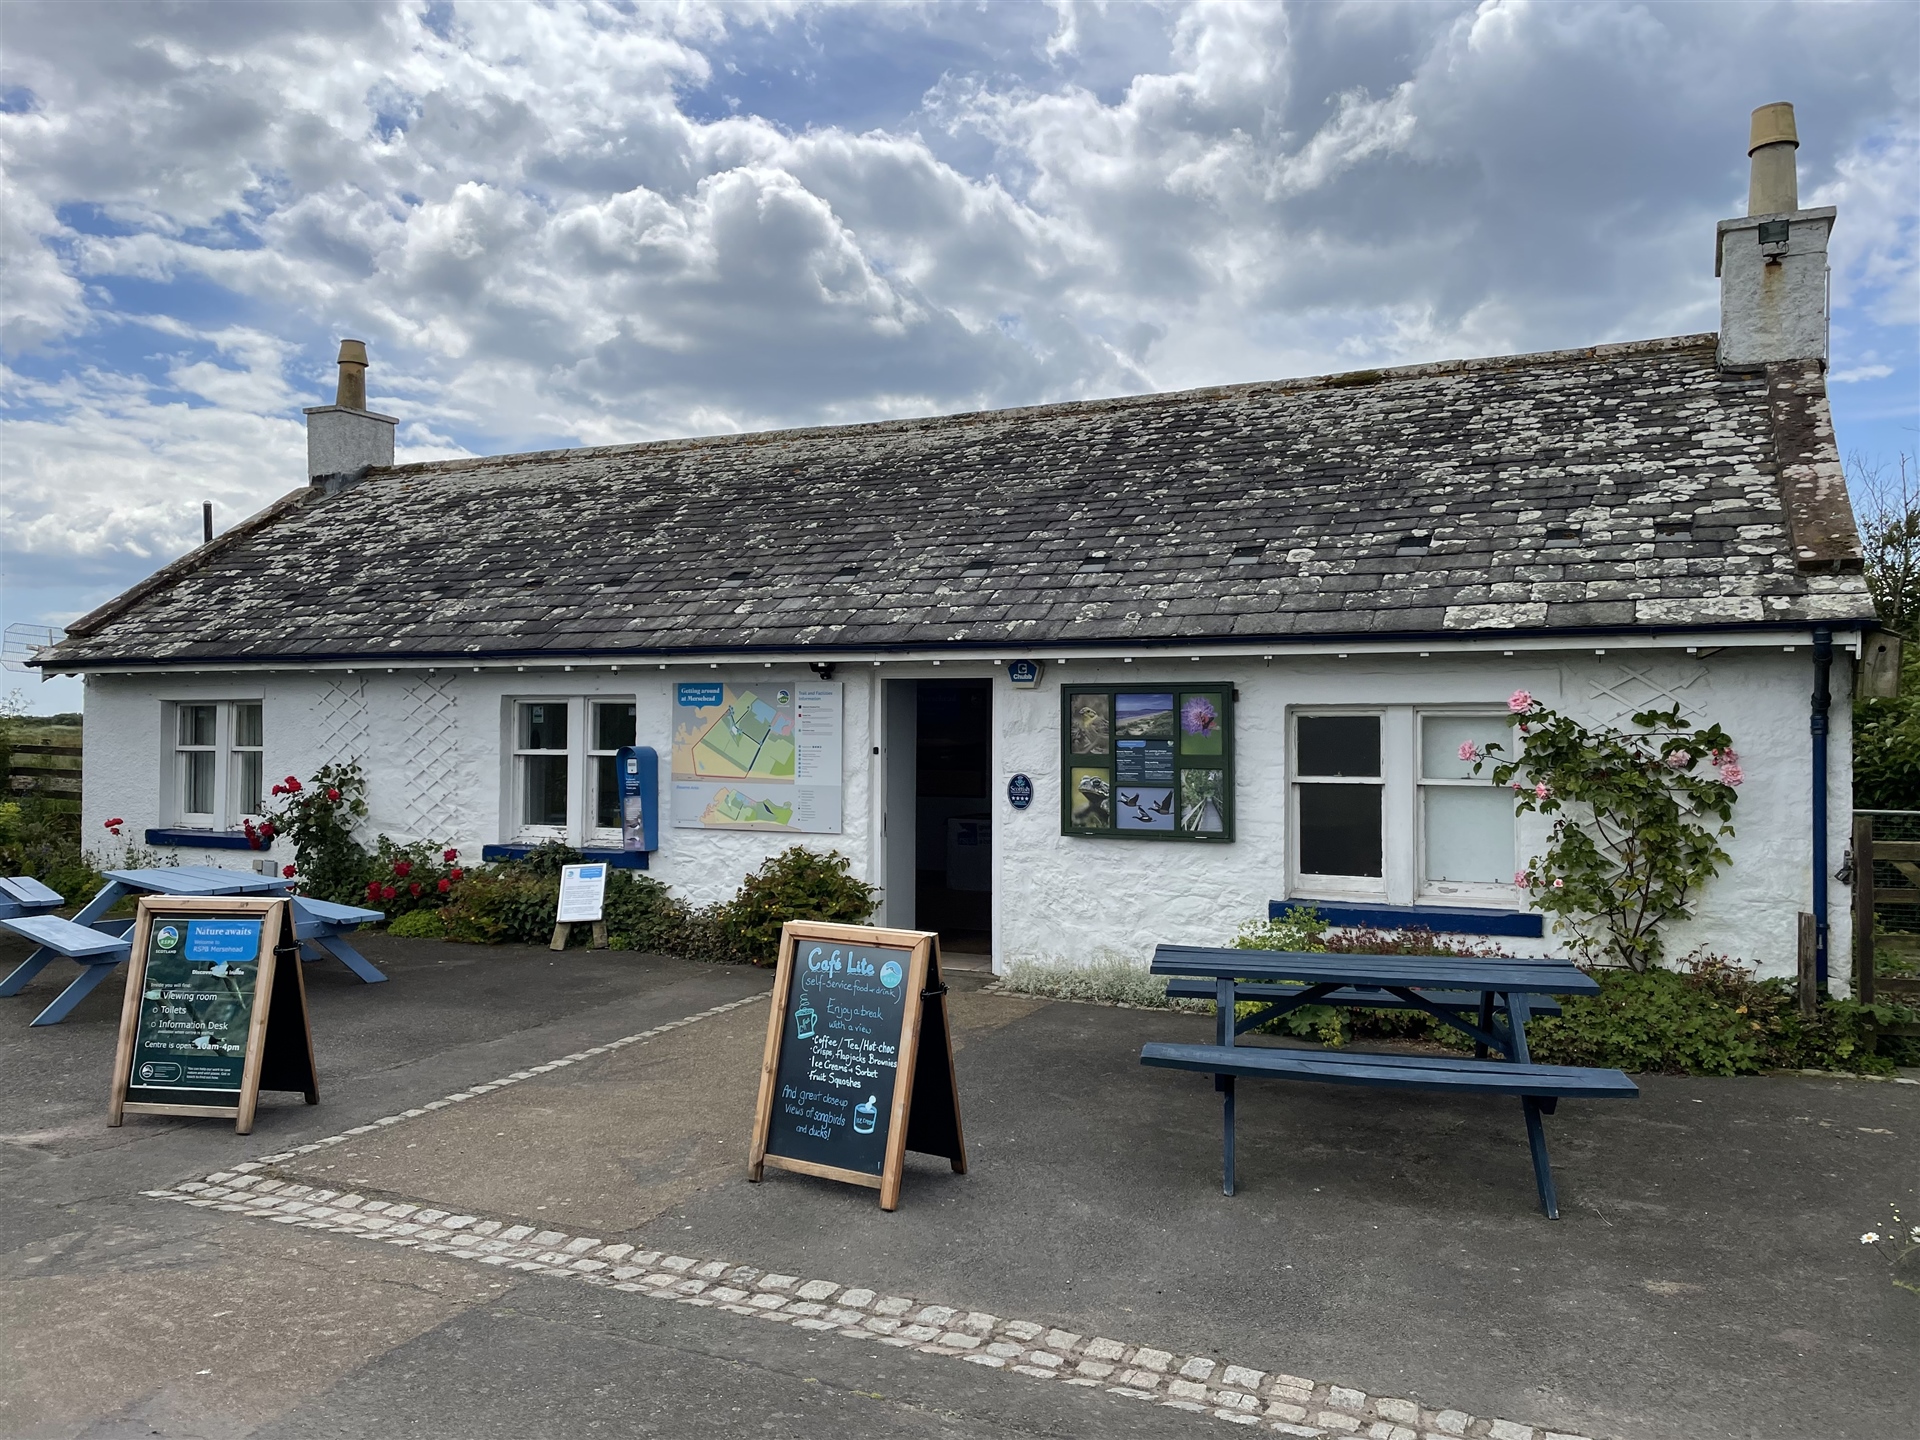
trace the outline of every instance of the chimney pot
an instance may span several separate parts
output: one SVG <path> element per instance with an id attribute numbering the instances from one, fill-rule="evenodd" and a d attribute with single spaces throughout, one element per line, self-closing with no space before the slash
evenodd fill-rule
<path id="1" fill-rule="evenodd" d="M 1749 215 L 1788 214 L 1798 209 L 1796 151 L 1799 145 L 1792 103 L 1774 102 L 1755 109 L 1751 114 L 1749 151 L 1750 165 Z"/>
<path id="2" fill-rule="evenodd" d="M 335 404 L 343 408 L 364 411 L 368 408 L 366 396 L 366 375 L 368 359 L 365 342 L 355 339 L 342 339 L 338 359 L 339 371 Z"/>

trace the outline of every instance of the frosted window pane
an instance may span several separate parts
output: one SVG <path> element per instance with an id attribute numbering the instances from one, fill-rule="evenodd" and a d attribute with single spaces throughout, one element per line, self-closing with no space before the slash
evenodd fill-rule
<path id="1" fill-rule="evenodd" d="M 1470 742 L 1482 748 L 1489 742 L 1502 743 L 1509 752 L 1516 748 L 1508 740 L 1510 731 L 1503 718 L 1497 715 L 1457 716 L 1428 714 L 1422 717 L 1422 776 L 1429 779 L 1472 778 L 1472 762 L 1461 760 L 1458 753 L 1462 744 Z M 1483 769 L 1481 779 L 1489 773 Z"/>
<path id="2" fill-rule="evenodd" d="M 1484 789 L 1476 787 L 1428 787 L 1424 790 L 1426 878 L 1430 882 L 1475 883 L 1508 883 L 1514 871 L 1514 817 L 1511 794 L 1507 790 L 1489 786 Z"/>
<path id="3" fill-rule="evenodd" d="M 183 811 L 196 815 L 212 815 L 214 802 L 216 755 L 209 751 L 190 751 L 181 756 L 184 762 L 183 785 Z"/>
<path id="4" fill-rule="evenodd" d="M 563 755 L 531 755 L 523 758 L 524 798 L 524 824 L 540 826 L 564 827 L 567 823 L 568 758 Z"/>
<path id="5" fill-rule="evenodd" d="M 212 705 L 188 705 L 179 707 L 179 744 L 183 746 L 211 746 L 215 744 L 216 724 L 216 707 Z"/>

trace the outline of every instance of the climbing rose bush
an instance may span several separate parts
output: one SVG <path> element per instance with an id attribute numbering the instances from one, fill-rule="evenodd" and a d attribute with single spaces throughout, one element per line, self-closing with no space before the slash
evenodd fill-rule
<path id="1" fill-rule="evenodd" d="M 1642 711 L 1630 717 L 1631 729 L 1583 726 L 1521 690 L 1510 696 L 1508 723 L 1517 744 L 1462 745 L 1459 757 L 1513 793 L 1517 815 L 1532 812 L 1555 817 L 1546 848 L 1513 877 L 1584 959 L 1642 971 L 1658 965 L 1665 954 L 1660 926 L 1688 916 L 1695 893 L 1730 860 L 1720 842 L 1734 833 L 1730 815 L 1745 777 L 1731 739 L 1718 725 L 1695 727 L 1675 709 Z"/>

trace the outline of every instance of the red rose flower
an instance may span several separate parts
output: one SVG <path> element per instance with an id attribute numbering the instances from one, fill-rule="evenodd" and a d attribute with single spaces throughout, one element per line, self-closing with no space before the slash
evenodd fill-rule
<path id="1" fill-rule="evenodd" d="M 293 864 L 284 865 L 282 873 L 283 878 L 293 878 L 296 873 L 296 868 Z"/>
<path id="2" fill-rule="evenodd" d="M 394 875 L 401 878 L 407 877 L 411 872 L 412 867 L 410 862 L 404 860 L 395 862 L 393 869 Z"/>
<path id="3" fill-rule="evenodd" d="M 388 900 L 396 899 L 397 891 L 393 885 L 385 885 L 381 887 L 381 898 Z"/>
<path id="4" fill-rule="evenodd" d="M 297 793 L 301 791 L 303 787 L 300 781 L 295 776 L 289 775 L 284 782 L 288 793 Z"/>
<path id="5" fill-rule="evenodd" d="M 464 878 L 464 870 L 460 868 L 454 868 L 450 873 L 448 878 L 452 881 L 458 881 Z"/>
<path id="6" fill-rule="evenodd" d="M 366 891 L 368 898 L 376 899 L 380 898 L 381 885 L 378 881 L 368 883 Z"/>
<path id="7" fill-rule="evenodd" d="M 334 802 L 340 801 L 341 793 L 339 789 L 335 788 L 329 788 L 326 793 L 328 800 Z"/>
<path id="8" fill-rule="evenodd" d="M 443 851 L 443 861 L 450 863 L 457 859 L 459 853 L 457 849 L 453 848 L 449 848 Z"/>
<path id="9" fill-rule="evenodd" d="M 411 896 L 416 898 L 420 895 L 423 885 L 419 882 L 413 882 L 409 887 L 409 892 Z"/>
<path id="10" fill-rule="evenodd" d="M 123 825 L 125 822 L 122 817 L 114 817 L 104 821 L 105 827 L 109 829 Z"/>
<path id="11" fill-rule="evenodd" d="M 277 783 L 271 787 L 271 792 L 275 797 L 286 793 L 283 785 Z"/>
<path id="12" fill-rule="evenodd" d="M 451 881 L 446 878 L 442 878 L 437 883 L 437 890 L 443 894 L 449 892 L 451 885 Z"/>

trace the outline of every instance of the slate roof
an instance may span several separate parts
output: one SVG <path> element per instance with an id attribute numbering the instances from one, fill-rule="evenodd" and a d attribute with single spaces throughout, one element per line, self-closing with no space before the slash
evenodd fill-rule
<path id="1" fill-rule="evenodd" d="M 43 665 L 81 669 L 120 663 L 595 656 L 725 650 L 1024 647 L 1581 630 L 1867 621 L 1872 618 L 1817 366 L 1732 376 L 1716 369 L 1712 334 L 1581 350 L 917 420 L 392 466 L 337 492 L 307 486 L 74 625 Z"/>

